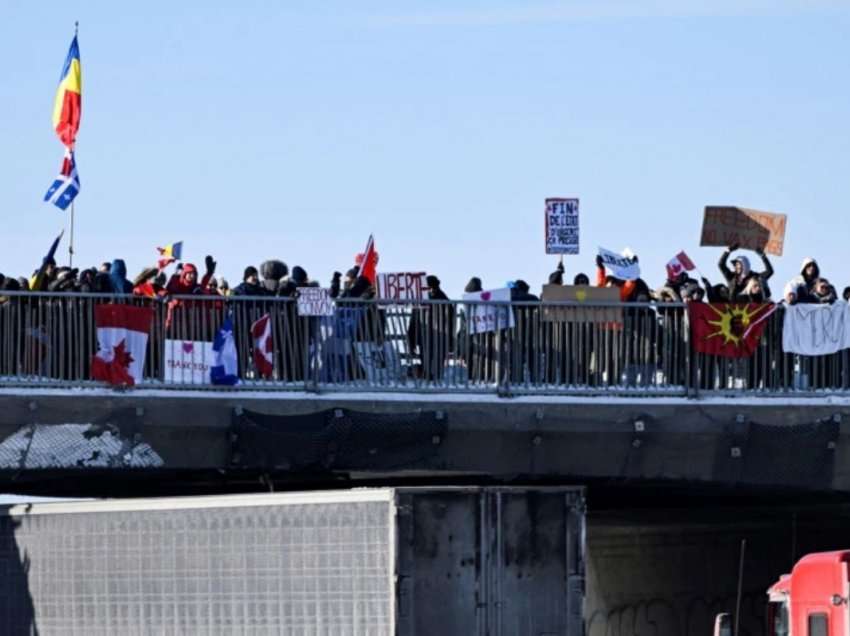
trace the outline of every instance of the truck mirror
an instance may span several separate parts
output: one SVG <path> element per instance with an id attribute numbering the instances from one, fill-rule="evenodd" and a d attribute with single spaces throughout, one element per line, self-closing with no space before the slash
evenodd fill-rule
<path id="1" fill-rule="evenodd" d="M 732 626 L 731 615 L 728 613 L 721 613 L 716 616 L 714 627 L 713 636 L 732 636 Z"/>

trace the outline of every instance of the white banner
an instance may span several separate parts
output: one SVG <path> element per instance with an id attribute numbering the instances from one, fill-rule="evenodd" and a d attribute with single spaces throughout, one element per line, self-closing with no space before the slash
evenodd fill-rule
<path id="1" fill-rule="evenodd" d="M 469 335 L 512 328 L 515 324 L 513 311 L 510 306 L 503 305 L 499 306 L 484 304 L 476 304 L 466 306 L 468 331 Z M 463 301 L 501 302 L 506 303 L 511 301 L 511 290 L 507 288 L 493 290 L 470 293 L 463 294 Z"/>
<path id="2" fill-rule="evenodd" d="M 213 342 L 198 341 L 166 340 L 164 355 L 164 378 L 166 383 L 189 384 L 208 384 L 210 380 L 210 368 L 214 363 Z"/>
<path id="3" fill-rule="evenodd" d="M 579 254 L 579 198 L 546 198 L 545 206 L 546 254 Z"/>
<path id="4" fill-rule="evenodd" d="M 795 353 L 805 355 L 820 355 L 831 354 L 850 347 L 850 305 L 843 302 L 837 302 L 831 305 L 801 304 L 786 306 L 783 327 L 783 350 L 787 353 Z"/>
<path id="5" fill-rule="evenodd" d="M 636 262 L 632 261 L 631 257 L 624 254 L 619 254 L 609 250 L 600 247 L 598 252 L 603 261 L 607 274 L 621 280 L 635 280 L 640 277 L 640 265 Z"/>
<path id="6" fill-rule="evenodd" d="M 297 306 L 297 311 L 299 316 L 334 316 L 334 300 L 330 297 L 330 289 L 322 288 L 303 287 L 298 289 Z"/>

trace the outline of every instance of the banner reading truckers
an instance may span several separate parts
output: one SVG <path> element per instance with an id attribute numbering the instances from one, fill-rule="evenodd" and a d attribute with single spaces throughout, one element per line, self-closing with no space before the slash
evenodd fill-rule
<path id="1" fill-rule="evenodd" d="M 775 311 L 776 307 L 773 303 L 765 303 L 735 304 L 690 302 L 688 308 L 693 348 L 696 352 L 730 358 L 750 357 L 755 351 L 763 334 L 769 316 Z"/>
<path id="2" fill-rule="evenodd" d="M 763 249 L 766 253 L 782 256 L 787 219 L 786 215 L 733 206 L 706 206 L 705 211 L 700 246 L 722 246 L 739 245 L 743 248 L 752 250 Z"/>

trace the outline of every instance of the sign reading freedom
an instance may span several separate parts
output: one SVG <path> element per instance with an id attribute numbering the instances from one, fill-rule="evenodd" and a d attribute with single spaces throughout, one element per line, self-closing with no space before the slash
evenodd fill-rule
<path id="1" fill-rule="evenodd" d="M 706 206 L 701 236 L 701 246 L 727 246 L 738 244 L 743 248 L 751 250 L 761 248 L 766 252 L 778 256 L 782 256 L 787 219 L 786 215 L 731 206 Z"/>

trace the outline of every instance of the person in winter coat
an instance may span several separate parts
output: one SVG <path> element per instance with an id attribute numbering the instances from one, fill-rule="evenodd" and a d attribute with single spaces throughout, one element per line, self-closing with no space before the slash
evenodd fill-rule
<path id="1" fill-rule="evenodd" d="M 513 347 L 512 354 L 512 381 L 516 383 L 523 383 L 525 379 L 525 369 L 527 369 L 529 382 L 536 382 L 540 374 L 540 369 L 537 352 L 538 331 L 540 328 L 539 307 L 531 305 L 514 305 L 513 309 L 516 326 L 514 333 L 514 342 L 518 345 Z M 530 293 L 529 285 L 523 280 L 516 280 L 511 290 L 511 303 L 524 303 L 539 302 L 538 297 Z"/>
<path id="2" fill-rule="evenodd" d="M 247 266 L 244 271 L 242 282 L 232 290 L 232 296 L 268 296 L 268 291 L 260 282 L 259 277 L 259 273 L 256 267 L 252 266 Z"/>
<path id="3" fill-rule="evenodd" d="M 784 299 L 790 304 L 813 302 L 819 301 L 809 301 L 809 296 L 812 294 L 815 283 L 820 277 L 820 269 L 815 259 L 808 257 L 803 260 L 799 275 L 790 280 L 786 285 L 784 291 Z"/>
<path id="4" fill-rule="evenodd" d="M 261 285 L 264 287 L 269 295 L 277 295 L 283 278 L 287 276 L 289 270 L 286 264 L 279 260 L 271 259 L 262 263 L 260 267 L 260 273 L 262 277 Z"/>
<path id="5" fill-rule="evenodd" d="M 744 288 L 738 296 L 737 302 L 752 303 L 756 303 L 760 304 L 768 301 L 762 279 L 760 276 L 751 276 L 748 280 Z"/>
<path id="6" fill-rule="evenodd" d="M 168 310 L 166 320 L 166 328 L 172 338 L 187 340 L 212 340 L 218 326 L 219 303 L 197 303 L 183 299 L 171 299 L 168 304 Z M 206 270 L 202 280 L 198 282 L 197 267 L 193 264 L 187 263 L 173 275 L 166 285 L 166 295 L 195 295 L 202 296 L 209 295 L 208 284 L 215 271 L 216 263 L 209 254 L 205 259 Z"/>
<path id="7" fill-rule="evenodd" d="M 749 259 L 745 256 L 738 256 L 731 261 L 734 270 L 730 270 L 728 263 L 728 258 L 731 253 L 739 249 L 740 245 L 736 244 L 727 248 L 721 255 L 718 266 L 726 282 L 729 292 L 729 302 L 746 302 L 745 299 L 740 299 L 749 279 L 756 276 L 760 277 L 765 297 L 770 299 L 770 292 L 767 281 L 772 277 L 774 271 L 762 248 L 758 248 L 756 252 L 762 260 L 764 267 L 764 272 L 756 272 L 752 271 Z"/>
<path id="8" fill-rule="evenodd" d="M 410 351 L 418 353 L 422 364 L 422 376 L 425 380 L 438 382 L 442 380 L 446 360 L 453 348 L 453 341 L 455 330 L 455 317 L 454 306 L 447 304 L 429 304 L 413 310 L 408 327 L 408 343 Z M 429 301 L 447 301 L 448 297 L 441 288 L 439 278 L 429 274 L 426 278 L 426 288 Z"/>
<path id="9" fill-rule="evenodd" d="M 573 284 L 575 286 L 590 286 L 590 280 L 586 273 L 579 273 L 574 277 Z"/>
<path id="10" fill-rule="evenodd" d="M 121 259 L 115 259 L 112 263 L 109 273 L 112 289 L 112 293 L 119 294 L 133 294 L 133 284 L 126 278 L 126 267 L 125 262 Z"/>
<path id="11" fill-rule="evenodd" d="M 549 276 L 548 280 L 548 284 L 555 285 L 563 285 L 563 277 L 565 269 L 562 260 L 560 260 L 555 270 Z"/>
<path id="12" fill-rule="evenodd" d="M 133 295 L 148 298 L 156 298 L 165 294 L 165 288 L 158 282 L 158 276 L 159 270 L 154 267 L 149 267 L 142 270 L 133 281 Z"/>

